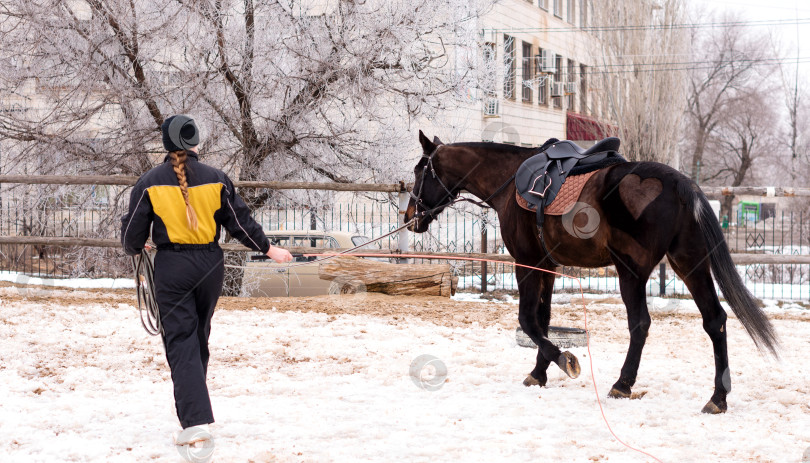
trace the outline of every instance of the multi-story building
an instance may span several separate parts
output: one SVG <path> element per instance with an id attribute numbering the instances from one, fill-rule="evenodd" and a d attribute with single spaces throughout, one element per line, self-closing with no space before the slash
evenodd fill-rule
<path id="1" fill-rule="evenodd" d="M 492 10 L 480 19 L 482 52 L 485 61 L 497 69 L 495 83 L 470 99 L 471 103 L 444 117 L 455 127 L 450 131 L 438 121 L 432 129 L 456 139 L 451 141 L 495 141 L 530 146 L 540 145 L 550 137 L 574 140 L 586 147 L 606 135 L 599 120 L 601 97 L 590 74 L 598 45 L 597 39 L 587 30 L 592 12 L 590 0 L 505 0 L 495 5 Z"/>

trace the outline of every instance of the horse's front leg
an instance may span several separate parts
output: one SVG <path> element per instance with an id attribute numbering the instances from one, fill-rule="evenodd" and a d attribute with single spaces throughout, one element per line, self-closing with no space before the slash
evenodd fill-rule
<path id="1" fill-rule="evenodd" d="M 519 267 L 516 271 L 520 296 L 519 313 L 519 321 L 522 329 L 538 347 L 535 367 L 522 383 L 526 386 L 536 385 L 543 386 L 547 383 L 547 369 L 552 360 L 571 377 L 579 376 L 580 368 L 577 359 L 568 352 L 562 353 L 548 338 L 548 329 L 550 321 L 550 305 L 555 275 Z"/>

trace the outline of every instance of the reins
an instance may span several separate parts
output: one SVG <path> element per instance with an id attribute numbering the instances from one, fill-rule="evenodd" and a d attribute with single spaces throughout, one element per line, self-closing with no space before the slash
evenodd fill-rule
<path id="1" fill-rule="evenodd" d="M 154 264 L 147 250 L 143 248 L 138 256 L 132 256 L 133 269 L 135 282 L 139 313 L 142 325 L 148 334 L 154 336 L 163 333 L 163 327 L 161 322 L 159 309 L 156 301 L 154 281 Z"/>
<path id="2" fill-rule="evenodd" d="M 292 268 L 304 265 L 311 265 L 311 264 L 328 260 L 333 259 L 342 255 L 348 254 L 388 237 L 398 232 L 414 223 L 416 219 L 414 218 L 395 229 L 381 236 L 356 246 L 337 253 L 311 254 L 302 253 L 300 254 L 293 254 L 294 257 L 312 257 L 320 255 L 326 255 L 327 257 L 316 259 L 312 261 L 293 263 L 288 263 L 285 268 Z M 260 268 L 226 264 L 225 267 L 229 268 L 248 269 L 246 268 L 257 269 L 262 269 Z M 269 257 L 262 255 L 260 256 L 255 256 L 253 257 L 263 260 L 271 259 Z"/>

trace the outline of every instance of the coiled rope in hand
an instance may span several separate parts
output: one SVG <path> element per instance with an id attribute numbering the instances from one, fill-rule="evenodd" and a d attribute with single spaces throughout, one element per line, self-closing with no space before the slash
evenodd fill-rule
<path id="1" fill-rule="evenodd" d="M 138 307 L 142 325 L 148 334 L 155 336 L 163 332 L 163 327 L 160 318 L 160 313 L 155 296 L 154 275 L 154 266 L 152 258 L 144 248 L 139 255 L 132 258 L 136 290 L 138 301 Z"/>

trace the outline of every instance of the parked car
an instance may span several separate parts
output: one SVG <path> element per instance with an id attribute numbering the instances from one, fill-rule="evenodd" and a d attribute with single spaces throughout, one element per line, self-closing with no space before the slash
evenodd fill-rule
<path id="1" fill-rule="evenodd" d="M 318 278 L 318 262 L 313 262 L 317 257 L 295 257 L 293 262 L 298 263 L 310 262 L 312 264 L 291 266 L 287 264 L 278 264 L 270 260 L 248 260 L 243 279 L 243 290 L 249 296 L 279 297 L 290 296 L 311 296 L 328 294 L 332 281 Z M 294 230 L 280 230 L 267 233 L 272 245 L 283 247 L 340 248 L 351 248 L 370 241 L 368 237 L 353 233 L 338 231 Z M 373 243 L 368 250 L 379 249 Z"/>

